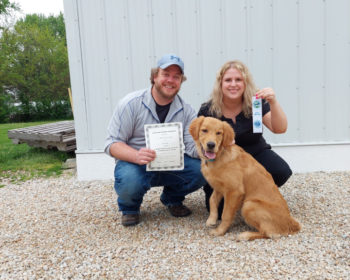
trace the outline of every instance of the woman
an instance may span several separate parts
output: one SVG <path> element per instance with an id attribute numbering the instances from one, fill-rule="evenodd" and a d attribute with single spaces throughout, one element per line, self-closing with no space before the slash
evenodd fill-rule
<path id="1" fill-rule="evenodd" d="M 210 100 L 202 105 L 197 116 L 211 116 L 227 122 L 232 126 L 236 134 L 235 143 L 240 146 L 247 152 L 251 154 L 258 162 L 262 164 L 265 168 L 272 176 L 275 182 L 278 187 L 282 186 L 292 174 L 290 167 L 281 157 L 271 150 L 271 146 L 267 144 L 261 133 L 253 133 L 252 114 L 252 95 L 262 99 L 262 120 L 264 125 L 274 133 L 284 133 L 287 128 L 287 118 L 276 98 L 275 93 L 272 88 L 257 89 L 254 83 L 251 75 L 248 69 L 242 62 L 236 60 L 225 63 L 218 72 Z M 204 188 L 206 199 L 206 206 L 209 211 L 209 199 L 213 189 L 207 184 Z M 223 200 L 219 207 L 219 216 L 221 216 L 223 205 Z"/>

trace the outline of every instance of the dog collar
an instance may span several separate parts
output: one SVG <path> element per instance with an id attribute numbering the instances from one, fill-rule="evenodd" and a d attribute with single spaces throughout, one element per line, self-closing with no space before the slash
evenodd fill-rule
<path id="1" fill-rule="evenodd" d="M 206 161 L 206 165 L 208 161 L 211 162 L 215 161 L 215 159 L 206 159 L 205 163 Z"/>

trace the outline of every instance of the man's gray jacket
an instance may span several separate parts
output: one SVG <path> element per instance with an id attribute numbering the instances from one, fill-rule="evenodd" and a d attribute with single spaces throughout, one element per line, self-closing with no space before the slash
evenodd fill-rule
<path id="1" fill-rule="evenodd" d="M 137 91 L 128 94 L 119 102 L 108 125 L 108 135 L 105 144 L 105 152 L 110 155 L 110 147 L 112 143 L 118 142 L 122 142 L 138 150 L 143 147 L 146 147 L 145 141 L 144 126 L 146 124 L 155 124 L 160 123 L 156 110 L 156 104 L 151 94 L 151 86 L 150 88 Z M 193 139 L 189 132 L 189 127 L 193 119 L 196 119 L 196 113 L 192 106 L 184 102 L 184 100 L 178 95 L 176 95 L 171 105 L 165 120 L 165 123 L 176 122 L 181 122 L 183 127 L 183 137 L 185 148 L 185 152 L 188 156 L 197 158 L 198 157 Z"/>

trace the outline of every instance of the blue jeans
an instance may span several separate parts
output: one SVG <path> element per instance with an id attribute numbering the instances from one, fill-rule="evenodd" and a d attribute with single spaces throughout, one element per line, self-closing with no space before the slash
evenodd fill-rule
<path id="1" fill-rule="evenodd" d="M 119 160 L 116 165 L 114 173 L 115 177 L 114 187 L 118 197 L 118 202 L 119 210 L 124 214 L 135 214 L 140 212 L 140 207 L 143 200 L 143 197 L 150 188 L 156 186 L 164 186 L 160 199 L 163 204 L 167 206 L 177 205 L 181 205 L 186 195 L 195 191 L 204 185 L 206 182 L 200 171 L 200 160 L 185 155 L 184 160 L 184 170 L 172 171 L 158 171 L 146 172 L 146 165 L 139 165 L 124 161 Z"/>

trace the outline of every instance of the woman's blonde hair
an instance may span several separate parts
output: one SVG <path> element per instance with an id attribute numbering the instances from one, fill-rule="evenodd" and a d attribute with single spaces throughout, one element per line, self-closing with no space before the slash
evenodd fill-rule
<path id="1" fill-rule="evenodd" d="M 252 113 L 251 97 L 258 91 L 254 83 L 252 76 L 249 71 L 246 65 L 239 61 L 235 60 L 233 61 L 229 61 L 224 64 L 217 73 L 216 78 L 209 102 L 211 103 L 209 111 L 212 114 L 218 117 L 222 116 L 223 97 L 222 86 L 222 81 L 223 77 L 227 70 L 231 68 L 236 69 L 242 74 L 243 79 L 245 86 L 245 90 L 243 94 L 242 106 L 242 110 L 245 117 L 250 117 Z"/>

